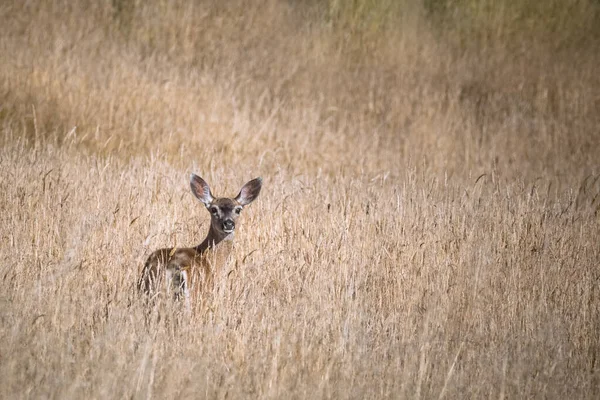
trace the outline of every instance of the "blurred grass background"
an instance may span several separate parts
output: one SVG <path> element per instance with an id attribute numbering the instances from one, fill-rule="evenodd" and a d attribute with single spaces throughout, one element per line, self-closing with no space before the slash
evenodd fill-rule
<path id="1" fill-rule="evenodd" d="M 118 0 L 107 2 L 6 3 L 2 8 L 3 59 L 0 78 L 4 101 L 1 119 L 21 136 L 34 137 L 33 117 L 37 120 L 37 135 L 60 142 L 76 127 L 77 142 L 94 151 L 118 149 L 123 156 L 163 148 L 167 154 L 179 154 L 184 141 L 189 152 L 205 149 L 210 155 L 242 141 L 233 140 L 238 132 L 252 130 L 252 141 L 244 140 L 248 153 L 271 147 L 304 152 L 303 139 L 320 153 L 346 152 L 369 143 L 364 159 L 382 169 L 408 158 L 449 172 L 483 171 L 500 165 L 503 172 L 538 176 L 544 173 L 562 174 L 566 165 L 590 173 L 598 151 L 598 78 L 596 72 L 599 37 L 598 4 L 588 1 L 424 1 L 264 1 L 250 6 L 241 2 L 142 2 Z M 277 125 L 280 135 L 265 137 L 264 121 Z M 249 127 L 235 127 L 236 116 L 247 116 Z M 297 154 L 323 165 L 318 154 Z M 339 158 L 336 164 L 356 164 L 354 159 Z"/>

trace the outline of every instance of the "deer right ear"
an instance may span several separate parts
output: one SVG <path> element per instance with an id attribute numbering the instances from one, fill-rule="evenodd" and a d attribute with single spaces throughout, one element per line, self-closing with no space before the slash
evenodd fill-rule
<path id="1" fill-rule="evenodd" d="M 262 178 L 258 177 L 246 183 L 242 188 L 240 192 L 236 197 L 235 200 L 239 202 L 242 206 L 246 206 L 256 199 L 261 191 L 262 183 Z"/>
<path id="2" fill-rule="evenodd" d="M 191 174 L 190 182 L 191 188 L 192 193 L 207 207 L 211 204 L 214 199 L 213 195 L 212 195 L 208 184 L 200 177 L 194 174 Z"/>

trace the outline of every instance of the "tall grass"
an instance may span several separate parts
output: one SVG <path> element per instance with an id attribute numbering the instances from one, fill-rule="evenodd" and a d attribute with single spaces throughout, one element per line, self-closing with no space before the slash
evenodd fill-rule
<path id="1" fill-rule="evenodd" d="M 0 6 L 0 254 L 0 398 L 125 398 L 483 398 L 595 398 L 600 388 L 599 350 L 600 302 L 600 168 L 600 80 L 598 76 L 598 5 L 591 1 L 543 2 L 401 1 L 264 1 L 153 1 L 56 2 L 9 2 Z M 232 195 L 249 177 L 264 176 L 263 193 L 243 215 L 230 275 L 206 312 L 189 320 L 178 304 L 160 304 L 149 311 L 134 288 L 143 260 L 154 248 L 199 244 L 208 229 L 208 217 L 189 192 L 188 173 L 202 174 L 217 194 Z"/>

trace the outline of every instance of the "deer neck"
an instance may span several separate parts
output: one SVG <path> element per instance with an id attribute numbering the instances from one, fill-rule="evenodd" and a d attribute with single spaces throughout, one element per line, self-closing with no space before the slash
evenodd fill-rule
<path id="1" fill-rule="evenodd" d="M 233 243 L 234 233 L 223 235 L 223 234 L 212 229 L 212 226 L 205 240 L 195 248 L 196 252 L 206 261 L 205 268 L 208 268 L 210 275 L 210 279 L 218 277 L 223 270 L 229 259 L 233 249 Z"/>
<path id="2" fill-rule="evenodd" d="M 224 234 L 217 231 L 211 225 L 207 236 L 202 243 L 195 247 L 195 249 L 198 253 L 202 253 L 208 249 L 212 249 L 224 247 L 231 248 L 233 242 L 234 236 L 234 232 L 228 234 Z"/>

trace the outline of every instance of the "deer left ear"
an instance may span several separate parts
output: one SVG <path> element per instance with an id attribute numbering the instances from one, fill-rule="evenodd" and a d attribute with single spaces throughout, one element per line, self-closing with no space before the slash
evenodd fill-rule
<path id="1" fill-rule="evenodd" d="M 262 184 L 262 178 L 258 177 L 246 183 L 242 188 L 239 193 L 234 199 L 243 206 L 245 206 L 249 204 L 257 198 L 261 190 Z"/>
<path id="2" fill-rule="evenodd" d="M 207 207 L 211 204 L 214 199 L 209 186 L 202 178 L 194 174 L 192 174 L 190 178 L 190 183 L 191 189 L 194 195 Z"/>

